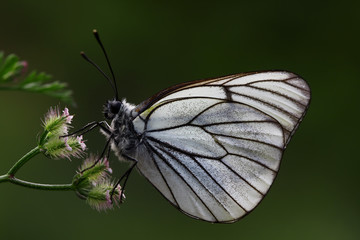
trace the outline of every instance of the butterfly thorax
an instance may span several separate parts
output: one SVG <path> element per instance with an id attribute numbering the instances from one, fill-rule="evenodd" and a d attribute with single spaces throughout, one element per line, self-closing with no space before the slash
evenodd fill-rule
<path id="1" fill-rule="evenodd" d="M 111 128 L 110 130 L 112 139 L 111 146 L 113 150 L 116 154 L 120 156 L 125 154 L 136 146 L 138 142 L 137 134 L 135 133 L 133 124 L 130 116 L 131 111 L 135 106 L 132 105 L 123 100 L 121 102 L 117 100 L 113 100 L 107 102 L 104 107 L 104 114 L 107 119 L 111 120 Z"/>

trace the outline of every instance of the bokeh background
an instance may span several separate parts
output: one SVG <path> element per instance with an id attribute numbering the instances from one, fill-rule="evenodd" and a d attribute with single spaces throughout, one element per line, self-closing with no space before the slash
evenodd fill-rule
<path id="1" fill-rule="evenodd" d="M 359 182 L 359 94 L 360 80 L 359 41 L 360 5 L 358 1 L 177 1 L 57 1 L 1 1 L 0 12 L 0 50 L 15 54 L 29 62 L 29 68 L 51 73 L 54 78 L 66 82 L 73 91 L 78 106 L 69 110 L 76 115 L 73 125 L 78 128 L 93 120 L 102 120 L 102 104 L 114 94 L 104 78 L 78 55 L 82 49 L 106 70 L 105 60 L 91 32 L 94 27 L 98 29 L 109 54 L 119 85 L 119 93 L 133 103 L 138 103 L 164 88 L 181 82 L 257 70 L 283 69 L 297 73 L 307 80 L 312 89 L 312 102 L 306 117 L 286 150 L 278 177 L 266 198 L 250 215 L 234 224 L 211 224 L 189 218 L 176 210 L 137 172 L 132 175 L 126 191 L 127 199 L 120 209 L 103 213 L 91 209 L 72 192 L 49 192 L 27 189 L 9 184 L 0 184 L 0 239 L 222 239 L 360 239 L 359 214 L 360 195 L 358 190 Z M 50 106 L 58 105 L 59 101 L 42 95 L 27 93 L 1 91 L 0 96 L 0 122 L 1 142 L 0 173 L 5 173 L 22 155 L 35 146 L 36 136 L 41 131 L 40 119 Z M 46 183 L 69 183 L 80 161 L 57 161 L 38 156 L 21 169 L 18 178 Z M 105 142 L 103 137 L 96 131 L 86 136 L 90 152 L 101 152 Z M 113 158 L 112 165 L 116 174 L 120 175 L 126 167 Z"/>

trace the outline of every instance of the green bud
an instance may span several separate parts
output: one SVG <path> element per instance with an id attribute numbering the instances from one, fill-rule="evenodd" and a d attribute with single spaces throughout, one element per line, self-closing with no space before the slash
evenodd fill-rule
<path id="1" fill-rule="evenodd" d="M 96 209 L 100 211 L 110 209 L 120 204 L 120 197 L 122 193 L 121 187 L 120 185 L 114 186 L 114 184 L 110 182 L 109 176 L 112 172 L 107 159 L 103 159 L 99 160 L 96 156 L 90 156 L 82 165 L 79 169 L 78 173 L 74 176 L 73 185 L 75 186 L 76 192 L 81 198 L 86 199 L 86 201 L 91 207 Z"/>
<path id="2" fill-rule="evenodd" d="M 74 136 L 66 137 L 62 138 L 61 136 L 68 134 L 68 129 L 71 127 L 70 124 L 74 116 L 69 114 L 69 110 L 66 108 L 62 111 L 62 115 L 57 108 L 50 108 L 49 112 L 45 116 L 43 123 L 44 131 L 39 140 L 38 144 L 40 148 L 44 153 L 46 155 L 51 158 L 62 158 L 79 157 L 83 156 L 86 146 L 81 136 L 73 137 Z"/>

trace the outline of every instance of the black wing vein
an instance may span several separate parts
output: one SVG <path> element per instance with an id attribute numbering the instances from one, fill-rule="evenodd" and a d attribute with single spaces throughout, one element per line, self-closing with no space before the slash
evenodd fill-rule
<path id="1" fill-rule="evenodd" d="M 153 155 L 153 152 L 152 151 L 148 151 L 152 154 L 152 157 L 151 157 L 157 169 L 160 174 L 160 175 L 166 184 L 167 188 L 168 188 L 170 193 L 171 193 L 172 197 L 174 200 L 176 205 L 174 206 L 179 207 L 180 207 L 179 204 L 176 199 L 174 194 L 167 181 L 162 172 L 155 159 Z M 145 140 L 144 142 L 147 148 L 151 148 L 151 147 Z"/>
<path id="2" fill-rule="evenodd" d="M 234 92 L 233 92 L 229 90 L 232 94 L 241 96 L 247 98 L 255 100 L 262 103 L 263 104 L 271 107 L 272 108 L 276 109 L 281 112 L 289 116 L 290 117 L 296 122 L 298 117 L 296 116 L 284 109 L 279 107 L 279 106 L 274 105 L 268 102 L 266 102 L 258 98 L 253 97 L 248 95 L 241 94 Z M 264 112 L 263 110 L 259 109 L 260 111 Z"/>
<path id="3" fill-rule="evenodd" d="M 174 168 L 159 151 L 157 151 L 155 147 L 152 146 L 152 144 L 148 143 L 150 147 L 157 156 L 162 159 L 165 164 L 170 168 L 171 168 L 173 172 L 177 173 L 177 174 L 182 180 L 189 188 L 194 194 L 201 202 L 211 214 L 214 218 L 215 219 L 218 221 L 218 220 L 214 214 L 209 208 L 206 204 L 197 193 L 189 183 L 185 180 L 183 176 L 177 172 Z M 174 198 L 176 199 L 175 195 Z M 179 207 L 181 206 L 179 205 L 178 205 Z M 171 188 L 170 186 L 169 188 Z M 191 171 L 190 172 L 191 174 Z"/>

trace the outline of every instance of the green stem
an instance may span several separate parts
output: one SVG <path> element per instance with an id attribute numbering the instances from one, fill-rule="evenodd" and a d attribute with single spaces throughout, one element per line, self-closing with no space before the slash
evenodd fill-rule
<path id="1" fill-rule="evenodd" d="M 0 178 L 0 183 L 3 182 L 11 182 L 11 183 L 25 187 L 42 190 L 63 190 L 61 191 L 68 190 L 73 190 L 74 188 L 72 184 L 43 184 L 25 181 L 14 177 L 10 175 L 6 174 L 7 175 L 1 175 Z"/>
<path id="2" fill-rule="evenodd" d="M 38 145 L 40 146 L 44 146 L 43 145 L 47 137 L 49 132 L 46 130 L 44 130 L 44 131 L 40 138 L 39 143 Z"/>
<path id="3" fill-rule="evenodd" d="M 28 161 L 33 157 L 39 153 L 40 153 L 40 148 L 37 146 L 25 155 L 19 160 L 13 166 L 8 172 L 7 175 L 10 176 L 14 176 L 17 171 Z"/>
<path id="4" fill-rule="evenodd" d="M 12 168 L 9 170 L 7 174 L 3 175 L 0 176 L 0 183 L 5 182 L 11 182 L 11 183 L 25 187 L 36 189 L 45 190 L 73 190 L 74 188 L 72 184 L 43 184 L 25 181 L 14 177 L 14 176 L 19 169 L 27 162 L 32 158 L 41 152 L 39 146 L 38 146 L 36 147 L 30 151 L 14 164 Z"/>
<path id="5" fill-rule="evenodd" d="M 9 181 L 9 176 L 7 175 L 1 175 L 0 178 L 0 183 L 4 182 Z"/>
<path id="6" fill-rule="evenodd" d="M 8 181 L 14 184 L 26 187 L 31 188 L 42 190 L 61 190 L 59 191 L 73 190 L 73 185 L 71 184 L 43 184 L 25 181 L 14 177 L 9 177 Z"/>

